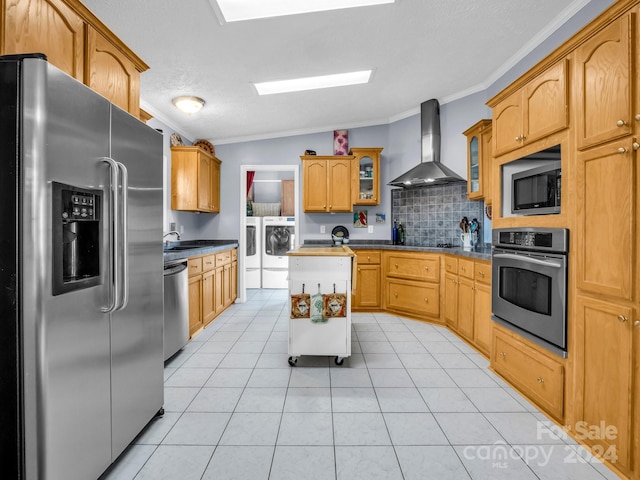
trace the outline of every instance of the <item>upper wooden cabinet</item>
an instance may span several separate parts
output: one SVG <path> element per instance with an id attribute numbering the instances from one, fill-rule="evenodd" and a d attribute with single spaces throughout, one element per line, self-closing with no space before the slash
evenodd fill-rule
<path id="1" fill-rule="evenodd" d="M 221 161 L 198 146 L 171 146 L 172 155 L 171 178 L 171 209 L 177 210 L 212 213 L 220 213 L 220 167 Z"/>
<path id="2" fill-rule="evenodd" d="M 351 212 L 353 208 L 351 188 L 352 163 L 355 156 L 301 156 L 303 171 L 303 211 L 308 212 Z"/>
<path id="3" fill-rule="evenodd" d="M 355 157 L 352 163 L 352 187 L 353 199 L 352 203 L 355 205 L 380 205 L 380 154 L 383 148 L 351 148 L 349 153 Z"/>
<path id="4" fill-rule="evenodd" d="M 467 138 L 467 197 L 474 200 L 485 199 L 485 203 L 491 204 L 491 173 L 492 151 L 491 145 L 492 135 L 492 121 L 489 119 L 482 119 L 463 133 Z"/>
<path id="5" fill-rule="evenodd" d="M 575 76 L 577 107 L 577 138 L 578 148 L 583 149 L 628 135 L 633 131 L 634 115 L 631 97 L 634 90 L 632 64 L 632 23 L 635 13 L 628 13 L 610 24 L 575 50 Z"/>
<path id="6" fill-rule="evenodd" d="M 44 53 L 50 63 L 92 88 L 113 103 L 137 117 L 140 117 L 139 98 L 140 73 L 150 68 L 78 0 L 0 0 L 0 55 L 30 53 Z"/>
<path id="7" fill-rule="evenodd" d="M 140 117 L 139 99 L 140 85 L 140 73 L 133 62 L 118 48 L 103 35 L 91 26 L 87 26 L 86 63 L 86 82 L 88 86 L 108 99 L 113 103 L 136 117 Z"/>
<path id="8" fill-rule="evenodd" d="M 537 76 L 520 89 L 493 106 L 493 156 L 498 156 L 521 147 L 527 144 L 568 127 L 568 93 L 567 84 L 568 60 L 562 60 Z"/>

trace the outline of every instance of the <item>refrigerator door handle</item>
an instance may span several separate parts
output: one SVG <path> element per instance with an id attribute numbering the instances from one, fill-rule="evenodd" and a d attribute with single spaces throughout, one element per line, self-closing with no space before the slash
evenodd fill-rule
<path id="1" fill-rule="evenodd" d="M 125 165 L 116 161 L 120 174 L 120 179 L 122 191 L 120 196 L 121 210 L 121 218 L 120 222 L 121 234 L 121 250 L 118 255 L 121 260 L 121 277 L 122 281 L 120 291 L 120 299 L 117 310 L 122 310 L 127 306 L 129 299 L 129 268 L 128 245 L 128 171 Z"/>
<path id="2" fill-rule="evenodd" d="M 117 241 L 119 237 L 119 206 L 118 183 L 119 171 L 117 163 L 112 159 L 108 157 L 102 157 L 101 160 L 109 165 L 109 175 L 110 209 L 108 221 L 109 233 L 109 247 L 108 251 L 109 255 L 110 286 L 110 294 L 109 305 L 101 308 L 102 313 L 110 313 L 116 311 L 118 304 L 118 300 L 121 296 L 119 279 L 120 275 L 120 270 L 115 249 L 117 248 Z"/>

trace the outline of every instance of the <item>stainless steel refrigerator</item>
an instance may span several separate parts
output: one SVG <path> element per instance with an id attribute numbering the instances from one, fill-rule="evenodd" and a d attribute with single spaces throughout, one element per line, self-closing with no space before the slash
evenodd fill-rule
<path id="1" fill-rule="evenodd" d="M 48 63 L 42 55 L 0 56 L 0 449 L 10 466 L 2 465 L 3 478 L 86 480 L 100 476 L 163 406 L 162 135 Z"/>

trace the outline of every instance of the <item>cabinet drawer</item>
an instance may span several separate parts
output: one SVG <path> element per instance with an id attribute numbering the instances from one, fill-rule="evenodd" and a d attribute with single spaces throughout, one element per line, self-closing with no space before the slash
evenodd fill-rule
<path id="1" fill-rule="evenodd" d="M 389 254 L 387 258 L 387 275 L 404 278 L 409 280 L 428 281 L 439 282 L 439 260 L 438 256 L 406 256 L 398 254 Z"/>
<path id="2" fill-rule="evenodd" d="M 202 257 L 198 257 L 200 258 L 192 258 L 188 259 L 188 270 L 189 276 L 200 274 L 201 274 L 203 270 L 203 266 Z"/>
<path id="3" fill-rule="evenodd" d="M 492 280 L 492 276 L 491 264 L 482 262 L 475 262 L 474 269 L 474 275 L 476 282 L 482 283 L 490 285 Z"/>
<path id="4" fill-rule="evenodd" d="M 231 263 L 231 250 L 227 250 L 222 252 L 216 253 L 216 266 L 222 266 Z"/>
<path id="5" fill-rule="evenodd" d="M 491 355 L 491 364 L 495 371 L 501 374 L 535 403 L 554 417 L 558 419 L 563 419 L 563 395 L 564 373 L 563 365 L 519 340 L 494 328 L 493 347 Z"/>
<path id="6" fill-rule="evenodd" d="M 205 272 L 214 269 L 216 265 L 216 261 L 215 254 L 211 254 L 211 255 L 204 256 L 202 259 L 202 271 Z"/>
<path id="7" fill-rule="evenodd" d="M 458 274 L 458 259 L 455 257 L 450 256 L 446 256 L 445 255 L 444 260 L 445 269 L 447 273 Z"/>
<path id="8" fill-rule="evenodd" d="M 403 311 L 422 316 L 439 316 L 439 285 L 414 282 L 407 282 L 392 280 L 388 280 L 386 296 L 387 303 L 386 307 L 396 310 Z"/>
<path id="9" fill-rule="evenodd" d="M 357 257 L 357 261 L 359 265 L 374 264 L 381 264 L 381 253 L 378 251 L 356 251 Z"/>
<path id="10" fill-rule="evenodd" d="M 460 258 L 458 261 L 458 275 L 466 277 L 472 280 L 474 277 L 474 261 Z"/>

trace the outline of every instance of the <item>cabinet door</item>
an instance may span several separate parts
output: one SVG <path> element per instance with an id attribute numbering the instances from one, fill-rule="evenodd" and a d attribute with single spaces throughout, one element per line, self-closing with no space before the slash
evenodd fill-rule
<path id="1" fill-rule="evenodd" d="M 456 332 L 458 328 L 458 277 L 459 276 L 447 273 L 445 274 L 444 311 L 445 321 L 448 326 Z"/>
<path id="2" fill-rule="evenodd" d="M 140 73 L 136 68 L 133 62 L 128 58 L 114 45 L 101 34 L 88 25 L 87 30 L 87 71 L 84 82 L 91 88 L 105 97 L 114 104 L 138 118 L 140 113 L 140 100 L 139 96 L 140 84 Z"/>
<path id="3" fill-rule="evenodd" d="M 458 333 L 473 342 L 474 328 L 474 307 L 473 303 L 474 299 L 473 290 L 474 286 L 472 281 L 463 277 L 459 277 L 458 290 Z"/>
<path id="4" fill-rule="evenodd" d="M 364 264 L 357 267 L 357 285 L 355 301 L 357 307 L 380 307 L 381 289 L 381 270 L 380 265 L 368 265 Z"/>
<path id="5" fill-rule="evenodd" d="M 596 427 L 600 429 L 601 435 L 594 439 L 584 435 L 581 439 L 591 445 L 599 445 L 598 449 L 604 458 L 614 462 L 618 468 L 624 469 L 629 467 L 631 412 L 632 367 L 633 310 L 625 306 L 584 297 L 578 295 L 576 303 L 576 362 L 576 387 L 578 404 L 576 409 L 577 417 L 587 427 Z M 614 435 L 604 434 L 602 427 L 616 430 Z M 612 458 L 606 454 L 616 454 L 617 458 Z"/>
<path id="6" fill-rule="evenodd" d="M 522 101 L 522 92 L 518 91 L 501 102 L 493 108 L 493 151 L 496 156 L 514 150 L 522 145 L 523 126 L 522 121 L 523 116 Z"/>
<path id="7" fill-rule="evenodd" d="M 491 305 L 491 286 L 476 282 L 475 285 L 473 304 L 474 336 L 474 344 L 484 353 L 488 355 L 490 351 L 492 341 L 493 323 L 491 319 L 492 310 Z"/>
<path id="8" fill-rule="evenodd" d="M 524 116 L 523 120 L 524 142 L 532 142 L 568 127 L 568 100 L 567 79 L 568 61 L 564 60 L 544 72 L 527 84 L 524 90 L 523 111 Z"/>
<path id="9" fill-rule="evenodd" d="M 575 70 L 576 98 L 578 99 L 576 124 L 578 148 L 582 149 L 627 135 L 631 133 L 632 111 L 631 95 L 633 90 L 631 37 L 631 24 L 632 14 L 628 14 L 613 22 L 579 47 L 576 51 Z"/>
<path id="10" fill-rule="evenodd" d="M 482 172 L 482 189 L 485 205 L 492 205 L 492 178 L 493 158 L 492 147 L 493 137 L 491 124 L 489 125 L 485 131 L 481 135 L 481 144 L 482 154 L 481 158 L 482 166 L 481 168 Z"/>
<path id="11" fill-rule="evenodd" d="M 410 282 L 392 279 L 387 279 L 386 300 L 386 306 L 392 309 L 406 312 L 420 316 L 433 316 L 437 317 L 439 314 L 439 285 L 416 282 Z"/>
<path id="12" fill-rule="evenodd" d="M 351 183 L 351 160 L 341 159 L 339 160 L 331 160 L 327 161 L 327 175 L 328 211 L 333 212 L 352 212 Z"/>
<path id="13" fill-rule="evenodd" d="M 211 211 L 211 167 L 212 161 L 209 157 L 198 152 L 197 156 L 198 168 L 198 188 L 197 192 L 198 204 L 198 210 L 205 212 Z"/>
<path id="14" fill-rule="evenodd" d="M 215 213 L 220 213 L 220 164 L 216 161 L 212 159 L 210 167 L 210 198 L 209 211 Z"/>
<path id="15" fill-rule="evenodd" d="M 215 269 L 214 296 L 215 310 L 217 314 L 225 309 L 224 296 L 223 277 L 224 267 L 218 267 Z"/>
<path id="16" fill-rule="evenodd" d="M 223 266 L 223 278 L 222 282 L 223 294 L 223 303 L 224 307 L 230 306 L 231 302 L 231 266 L 232 265 L 228 264 Z"/>
<path id="17" fill-rule="evenodd" d="M 237 298 L 238 288 L 238 264 L 235 260 L 231 265 L 231 278 L 230 282 L 231 290 L 231 303 L 235 302 Z"/>
<path id="18" fill-rule="evenodd" d="M 281 216 L 295 216 L 295 180 L 281 180 Z"/>
<path id="19" fill-rule="evenodd" d="M 303 204 L 305 212 L 326 212 L 328 203 L 327 192 L 327 164 L 326 160 L 305 160 L 303 163 Z"/>
<path id="20" fill-rule="evenodd" d="M 192 335 L 202 328 L 203 324 L 202 319 L 202 275 L 196 275 L 189 278 L 189 284 L 188 288 L 189 292 L 189 332 L 191 337 Z"/>
<path id="21" fill-rule="evenodd" d="M 577 233 L 573 236 L 577 261 L 577 287 L 584 291 L 630 300 L 633 292 L 633 260 L 635 256 L 637 243 L 635 230 L 636 216 L 636 161 L 637 153 L 633 151 L 631 138 L 577 154 L 576 185 L 578 212 Z"/>
<path id="22" fill-rule="evenodd" d="M 46 54 L 48 61 L 63 71 L 80 81 L 84 81 L 84 21 L 61 0 L 4 0 L 4 12 L 0 12 L 0 17 L 4 19 L 0 36 L 0 54 L 4 55 L 11 54 L 40 52 Z"/>
<path id="23" fill-rule="evenodd" d="M 215 292 L 214 288 L 215 284 L 215 270 L 210 270 L 202 275 L 202 307 L 203 325 L 205 326 L 211 322 L 216 316 L 215 305 Z"/>

